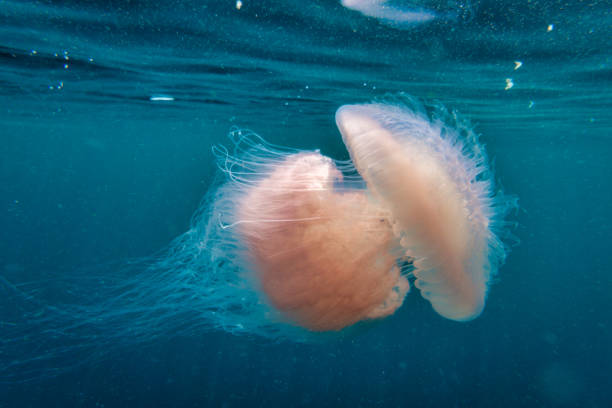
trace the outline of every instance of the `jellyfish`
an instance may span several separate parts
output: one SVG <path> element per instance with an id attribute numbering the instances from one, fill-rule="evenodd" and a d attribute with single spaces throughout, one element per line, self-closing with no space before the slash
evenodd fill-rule
<path id="1" fill-rule="evenodd" d="M 6 381 L 32 376 L 61 373 L 63 358 L 82 354 L 81 364 L 118 349 L 137 346 L 173 336 L 199 336 L 213 329 L 237 334 L 256 335 L 276 340 L 307 341 L 332 337 L 396 314 L 414 285 L 440 316 L 461 322 L 476 318 L 483 310 L 490 283 L 507 252 L 500 238 L 507 228 L 505 217 L 516 201 L 495 189 L 485 152 L 469 125 L 439 106 L 426 109 L 412 100 L 395 100 L 341 106 L 336 113 L 336 123 L 351 160 L 335 160 L 316 150 L 302 150 L 270 144 L 251 131 L 234 128 L 229 132 L 229 145 L 212 147 L 220 171 L 194 216 L 190 228 L 159 254 L 115 268 L 95 267 L 79 273 L 52 278 L 68 293 L 70 301 L 51 306 L 40 299 L 46 281 L 14 283 L 0 275 L 0 293 L 15 307 L 0 309 L 0 321 L 12 323 L 4 326 L 0 347 L 11 360 L 0 358 L 0 368 Z"/>
<path id="2" fill-rule="evenodd" d="M 396 240 L 388 223 L 389 214 L 362 191 L 342 184 L 343 175 L 330 159 L 316 152 L 289 155 L 279 162 L 266 163 L 256 173 L 266 175 L 246 191 L 237 210 L 237 231 L 247 250 L 245 256 L 252 263 L 257 282 L 271 304 L 298 325 L 314 331 L 338 330 L 362 320 L 384 317 L 392 313 L 401 305 L 409 287 L 407 278 L 401 275 L 397 263 Z"/>
<path id="3" fill-rule="evenodd" d="M 408 256 L 413 258 L 415 285 L 438 313 L 447 318 L 460 321 L 473 319 L 482 312 L 490 278 L 495 273 L 500 256 L 499 241 L 490 228 L 495 212 L 493 205 L 491 180 L 479 178 L 487 171 L 483 154 L 478 145 L 467 146 L 465 141 L 458 138 L 459 134 L 440 123 L 431 123 L 420 113 L 397 106 L 378 104 L 341 106 L 336 113 L 336 122 L 353 162 L 361 176 L 365 179 L 369 189 L 391 214 L 389 221 L 396 237 Z"/>
<path id="4" fill-rule="evenodd" d="M 284 151 L 243 137 L 237 145 L 250 145 L 240 152 L 220 154 L 229 181 L 223 189 L 222 200 L 217 200 L 218 216 L 223 227 L 216 235 L 230 237 L 234 246 L 222 256 L 242 260 L 237 267 L 269 308 L 277 321 L 315 331 L 341 330 L 358 322 L 385 317 L 394 313 L 401 305 L 410 288 L 409 279 L 438 314 L 451 320 L 466 321 L 477 317 L 483 310 L 489 284 L 506 252 L 494 230 L 512 202 L 494 192 L 485 154 L 475 135 L 465 127 L 451 128 L 439 118 L 429 118 L 424 110 L 397 103 L 371 103 L 341 106 L 336 113 L 336 123 L 351 158 L 349 162 L 335 162 L 317 152 Z"/>

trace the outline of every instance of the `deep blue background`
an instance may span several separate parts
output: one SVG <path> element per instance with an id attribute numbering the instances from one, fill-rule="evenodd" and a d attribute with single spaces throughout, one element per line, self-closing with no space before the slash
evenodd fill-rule
<path id="1" fill-rule="evenodd" d="M 484 314 L 473 322 L 461 324 L 442 319 L 417 295 L 411 294 L 395 316 L 344 338 L 318 344 L 276 343 L 262 338 L 207 331 L 188 337 L 162 339 L 133 348 L 115 350 L 106 358 L 60 375 L 22 384 L 1 381 L 14 373 L 0 372 L 0 407 L 55 406 L 380 406 L 562 406 L 603 407 L 612 404 L 608 381 L 612 365 L 611 289 L 612 173 L 612 70 L 609 1 L 473 1 L 459 17 L 412 27 L 396 28 L 346 9 L 335 1 L 248 1 L 237 11 L 233 1 L 175 1 L 159 4 L 142 1 L 108 1 L 0 1 L 0 275 L 15 283 L 34 281 L 155 253 L 186 229 L 215 172 L 211 145 L 224 142 L 232 124 L 252 129 L 272 142 L 299 148 L 321 148 L 323 153 L 340 159 L 347 157 L 332 118 L 337 106 L 402 92 L 458 109 L 473 122 L 494 162 L 495 173 L 506 191 L 520 197 L 520 210 L 512 215 L 518 240 L 493 286 Z M 18 306 L 14 297 L 0 297 L 0 339 L 7 342 Z M 21 355 L 7 355 L 0 347 L 0 360 L 7 362 L 34 353 L 24 345 Z M 155 94 L 173 95 L 173 102 L 150 102 Z M 52 303 L 63 293 L 51 290 L 41 301 Z M 511 77 L 515 87 L 505 91 L 506 79 Z M 433 1 L 412 2 L 435 9 Z M 524 64 L 516 71 L 514 60 Z"/>

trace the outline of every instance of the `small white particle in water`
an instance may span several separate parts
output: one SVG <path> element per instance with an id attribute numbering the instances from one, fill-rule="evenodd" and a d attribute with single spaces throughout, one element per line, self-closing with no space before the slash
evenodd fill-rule
<path id="1" fill-rule="evenodd" d="M 166 95 L 153 95 L 149 97 L 150 101 L 174 101 L 174 97 Z"/>
<path id="2" fill-rule="evenodd" d="M 90 57 L 89 60 L 89 62 L 93 62 L 94 61 L 93 58 Z"/>
<path id="3" fill-rule="evenodd" d="M 37 51 L 35 50 L 31 50 L 31 54 L 34 55 L 38 54 L 37 53 Z"/>
<path id="4" fill-rule="evenodd" d="M 68 69 L 69 65 L 68 64 L 64 64 L 64 69 Z"/>
<path id="5" fill-rule="evenodd" d="M 237 0 L 236 3 L 236 9 L 239 10 L 240 10 L 243 4 L 241 0 Z"/>
<path id="6" fill-rule="evenodd" d="M 534 101 L 530 101 L 528 107 L 530 109 L 535 105 Z"/>
<path id="7" fill-rule="evenodd" d="M 514 69 L 515 70 L 517 70 L 524 64 L 520 61 L 514 61 L 515 66 Z"/>
<path id="8" fill-rule="evenodd" d="M 506 85 L 504 89 L 504 90 L 508 90 L 512 88 L 514 85 L 513 80 L 511 78 L 507 78 L 506 81 Z"/>
<path id="9" fill-rule="evenodd" d="M 554 28 L 554 24 L 549 24 L 547 28 L 547 32 L 551 32 Z"/>

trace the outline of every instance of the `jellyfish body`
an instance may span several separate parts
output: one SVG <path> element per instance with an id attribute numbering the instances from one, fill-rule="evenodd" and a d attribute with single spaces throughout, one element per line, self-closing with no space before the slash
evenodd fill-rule
<path id="1" fill-rule="evenodd" d="M 176 239 L 161 254 L 109 270 L 103 266 L 69 276 L 50 276 L 66 290 L 73 302 L 53 307 L 37 297 L 46 290 L 45 280 L 14 284 L 0 275 L 0 291 L 18 307 L 3 309 L 2 320 L 20 322 L 4 328 L 2 346 L 10 361 L 0 359 L 0 369 L 6 382 L 59 373 L 66 356 L 81 355 L 83 363 L 100 357 L 99 349 L 109 352 L 172 336 L 199 336 L 208 330 L 219 329 L 233 333 L 305 341 L 323 336 L 320 332 L 334 333 L 359 322 L 388 317 L 401 306 L 413 280 L 415 285 L 441 316 L 460 321 L 476 318 L 483 309 L 489 283 L 506 253 L 497 233 L 503 230 L 505 213 L 515 206 L 515 200 L 494 192 L 484 150 L 469 127 L 453 122 L 454 116 L 445 112 L 434 116 L 402 102 L 343 106 L 336 112 L 336 121 L 352 162 L 335 161 L 316 151 L 305 151 L 271 145 L 252 132 L 232 128 L 230 150 L 218 145 L 213 149 L 221 172 L 194 217 L 190 229 Z"/>
<path id="2" fill-rule="evenodd" d="M 363 191 L 334 187 L 342 182 L 343 176 L 330 159 L 316 152 L 290 155 L 270 168 L 265 177 L 250 188 L 239 208 L 239 231 L 248 250 L 248 258 L 255 267 L 255 273 L 263 291 L 270 303 L 292 321 L 303 327 L 316 331 L 338 330 L 362 320 L 383 317 L 393 313 L 402 303 L 409 286 L 407 279 L 401 275 L 396 263 L 395 240 L 387 220 L 389 215 L 369 199 Z"/>
<path id="3" fill-rule="evenodd" d="M 491 180 L 477 178 L 486 171 L 482 155 L 475 153 L 469 154 L 456 130 L 447 128 L 443 123 L 432 123 L 421 113 L 399 106 L 380 104 L 345 105 L 336 112 L 336 121 L 354 164 L 372 192 L 390 212 L 394 232 L 408 256 L 414 258 L 416 286 L 439 314 L 452 320 L 469 320 L 479 315 L 483 309 L 489 281 L 497 262 L 497 251 L 490 252 L 489 246 L 497 244 L 496 236 L 490 231 L 490 222 L 494 212 L 491 206 Z"/>
<path id="4" fill-rule="evenodd" d="M 242 264 L 255 288 L 282 320 L 313 331 L 338 330 L 362 320 L 384 317 L 396 311 L 409 289 L 408 277 L 398 267 L 408 263 L 417 288 L 439 314 L 452 320 L 463 321 L 475 318 L 482 312 L 490 279 L 504 255 L 503 247 L 491 228 L 501 213 L 496 209 L 484 154 L 473 133 L 461 136 L 459 130 L 427 117 L 424 112 L 399 104 L 344 105 L 336 112 L 336 122 L 352 160 L 340 170 L 333 161 L 317 152 L 278 151 L 256 144 L 246 153 L 225 157 L 233 164 L 224 168 L 230 179 L 226 185 L 232 208 L 224 211 L 225 217 L 242 249 L 237 256 L 245 260 Z M 357 172 L 365 185 L 360 187 L 345 181 L 343 173 Z"/>

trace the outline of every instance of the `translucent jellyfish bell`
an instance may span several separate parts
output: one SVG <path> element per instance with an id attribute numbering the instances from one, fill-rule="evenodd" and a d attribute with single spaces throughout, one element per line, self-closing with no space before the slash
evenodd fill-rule
<path id="1" fill-rule="evenodd" d="M 409 256 L 414 259 L 416 286 L 439 314 L 450 319 L 462 321 L 476 318 L 483 311 L 489 280 L 504 252 L 490 249 L 501 245 L 490 229 L 491 219 L 495 214 L 492 204 L 491 182 L 485 177 L 477 177 L 486 173 L 485 161 L 478 146 L 465 146 L 468 141 L 458 138 L 458 131 L 447 127 L 441 123 L 432 122 L 423 114 L 403 106 L 375 103 L 360 105 L 346 105 L 339 108 L 336 114 L 336 122 L 355 166 L 371 191 L 390 213 L 394 232 Z"/>
<path id="2" fill-rule="evenodd" d="M 343 182 L 343 176 L 332 160 L 316 152 L 302 152 L 271 157 L 261 152 L 253 152 L 256 159 L 255 171 L 250 174 L 253 181 L 235 189 L 231 201 L 237 203 L 234 212 L 226 215 L 236 220 L 235 231 L 246 250 L 236 255 L 244 257 L 247 271 L 268 301 L 286 320 L 313 331 L 339 330 L 362 320 L 381 318 L 391 314 L 400 306 L 410 286 L 396 265 L 395 240 L 387 220 L 387 213 L 370 200 L 364 192 Z"/>

